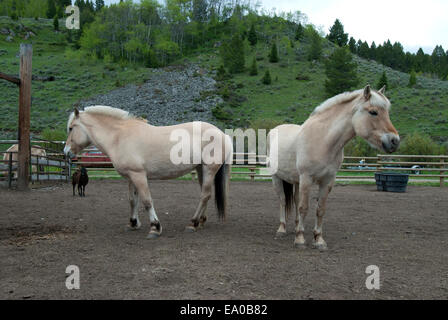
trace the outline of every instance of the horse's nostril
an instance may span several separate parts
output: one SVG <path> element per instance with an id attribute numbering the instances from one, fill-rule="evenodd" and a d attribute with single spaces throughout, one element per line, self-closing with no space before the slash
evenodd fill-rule
<path id="1" fill-rule="evenodd" d="M 397 138 L 393 137 L 391 140 L 391 142 L 394 146 L 398 145 L 399 142 Z"/>

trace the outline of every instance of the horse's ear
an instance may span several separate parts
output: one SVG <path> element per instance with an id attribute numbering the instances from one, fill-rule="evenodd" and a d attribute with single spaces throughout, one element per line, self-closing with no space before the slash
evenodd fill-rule
<path id="1" fill-rule="evenodd" d="M 384 95 L 385 94 L 386 86 L 385 84 L 378 92 Z"/>
<path id="2" fill-rule="evenodd" d="M 79 115 L 79 110 L 75 107 L 74 111 L 75 117 L 78 117 Z"/>
<path id="3" fill-rule="evenodd" d="M 371 94 L 371 89 L 370 85 L 367 85 L 364 89 L 364 97 L 366 100 L 366 101 L 370 100 Z"/>

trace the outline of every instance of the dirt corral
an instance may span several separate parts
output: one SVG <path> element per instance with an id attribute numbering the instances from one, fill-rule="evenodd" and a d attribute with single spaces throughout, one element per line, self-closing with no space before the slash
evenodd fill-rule
<path id="1" fill-rule="evenodd" d="M 448 189 L 421 187 L 408 187 L 408 193 L 402 194 L 376 192 L 375 186 L 336 186 L 328 201 L 328 210 L 324 222 L 324 235 L 329 247 L 328 251 L 320 252 L 311 248 L 314 210 L 310 211 L 306 221 L 307 248 L 300 250 L 293 247 L 294 233 L 294 217 L 288 220 L 288 236 L 275 240 L 275 232 L 278 226 L 278 204 L 270 183 L 231 182 L 230 209 L 226 223 L 218 222 L 213 205 L 209 205 L 209 219 L 205 228 L 195 233 L 183 232 L 199 200 L 199 187 L 191 181 L 152 182 L 151 186 L 156 210 L 163 226 L 163 236 L 156 240 L 146 240 L 149 227 L 149 218 L 141 214 L 142 228 L 137 231 L 128 231 L 127 226 L 130 211 L 127 199 L 127 182 L 121 181 L 91 181 L 87 187 L 85 198 L 73 197 L 69 183 L 23 193 L 0 189 L 0 299 L 108 298 L 125 299 L 340 299 L 448 298 Z M 68 265 L 77 265 L 80 270 L 80 290 L 68 290 L 65 285 L 66 275 L 65 270 Z M 379 290 L 368 290 L 365 285 L 368 265 L 379 266 L 381 286 Z"/>

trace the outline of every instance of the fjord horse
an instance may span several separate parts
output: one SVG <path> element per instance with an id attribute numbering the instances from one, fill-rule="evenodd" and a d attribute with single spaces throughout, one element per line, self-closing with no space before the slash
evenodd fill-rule
<path id="1" fill-rule="evenodd" d="M 215 126 L 204 122 L 193 122 L 170 126 L 159 127 L 148 124 L 145 120 L 134 117 L 124 110 L 105 106 L 91 106 L 82 111 L 76 110 L 70 115 L 67 126 L 68 136 L 64 150 L 65 154 L 72 157 L 86 147 L 92 144 L 109 157 L 114 167 L 119 174 L 129 180 L 129 199 L 131 208 L 130 229 L 138 229 L 141 225 L 138 216 L 138 207 L 140 198 L 150 219 L 150 229 L 148 238 L 152 239 L 160 236 L 162 232 L 162 227 L 156 213 L 147 180 L 168 179 L 180 177 L 196 169 L 201 189 L 201 195 L 199 204 L 187 230 L 194 231 L 199 227 L 203 226 L 207 218 L 206 207 L 211 195 L 213 183 L 215 187 L 215 200 L 220 218 L 225 218 L 230 168 L 232 157 L 232 140 Z M 210 148 L 212 139 L 216 148 Z"/>
<path id="2" fill-rule="evenodd" d="M 274 188 L 280 200 L 280 225 L 277 232 L 278 237 L 286 234 L 286 217 L 294 205 L 296 210 L 295 247 L 305 247 L 304 228 L 304 220 L 307 215 L 309 206 L 310 189 L 314 182 L 319 187 L 313 247 L 324 251 L 328 248 L 323 237 L 322 225 L 326 207 L 326 202 L 344 158 L 343 151 L 344 146 L 355 136 L 359 136 L 367 141 L 371 146 L 391 154 L 399 148 L 400 138 L 389 117 L 390 103 L 385 94 L 385 87 L 377 91 L 371 90 L 369 85 L 363 89 L 338 95 L 326 101 L 315 109 L 309 118 L 301 125 L 281 125 L 271 131 L 268 137 L 268 161 L 272 176 Z"/>

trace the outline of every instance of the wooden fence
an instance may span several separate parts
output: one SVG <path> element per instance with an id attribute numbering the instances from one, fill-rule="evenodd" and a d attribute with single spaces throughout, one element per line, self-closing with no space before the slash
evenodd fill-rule
<path id="1" fill-rule="evenodd" d="M 375 157 L 354 157 L 346 156 L 337 176 L 338 181 L 350 180 L 373 181 L 375 172 L 381 172 L 390 171 L 406 173 L 410 175 L 411 181 L 432 182 L 440 182 L 440 187 L 444 186 L 445 180 L 448 176 L 448 156 L 442 155 L 382 155 L 380 154 Z M 271 178 L 266 169 L 266 156 L 258 155 L 251 153 L 235 153 L 231 173 L 232 177 L 246 178 L 251 181 L 260 180 L 266 180 Z M 104 156 L 88 155 L 82 155 L 83 161 L 73 162 L 79 166 L 85 166 L 89 167 L 91 172 L 89 176 L 93 178 L 112 178 L 118 176 L 113 167 L 110 161 L 91 162 L 90 159 L 104 158 Z M 191 172 L 191 179 L 196 179 L 196 171 Z"/>
<path id="2" fill-rule="evenodd" d="M 51 141 L 41 140 L 31 140 L 30 149 L 30 156 L 28 175 L 29 173 L 28 181 L 34 182 L 53 181 L 70 181 L 71 167 L 70 163 L 65 158 L 63 154 L 59 150 L 49 147 L 55 144 L 60 144 L 59 142 L 55 143 Z M 18 182 L 18 151 L 0 151 L 0 182 L 6 183 L 9 188 L 14 183 Z M 0 145 L 5 149 L 11 145 L 18 144 L 18 140 L 0 140 Z M 31 147 L 45 150 L 46 156 L 32 154 Z"/>

